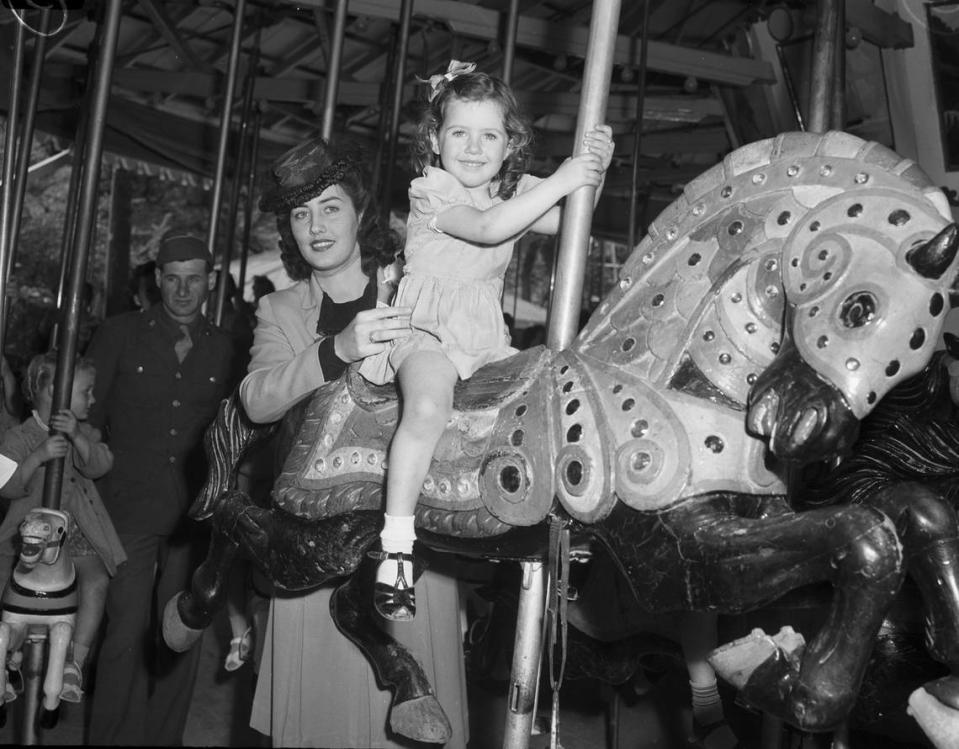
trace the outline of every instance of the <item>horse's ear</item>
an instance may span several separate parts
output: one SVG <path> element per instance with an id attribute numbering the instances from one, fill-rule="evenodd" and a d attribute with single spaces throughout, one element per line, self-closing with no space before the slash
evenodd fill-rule
<path id="1" fill-rule="evenodd" d="M 937 279 L 941 277 L 953 262 L 959 249 L 959 230 L 954 222 L 946 227 L 934 237 L 928 241 L 908 251 L 906 255 L 906 260 L 923 278 Z"/>

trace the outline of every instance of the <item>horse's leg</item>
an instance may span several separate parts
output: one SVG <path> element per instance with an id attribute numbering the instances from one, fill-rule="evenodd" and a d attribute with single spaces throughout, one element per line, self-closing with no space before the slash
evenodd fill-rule
<path id="1" fill-rule="evenodd" d="M 450 724 L 421 666 L 411 654 L 380 627 L 378 616 L 374 617 L 371 605 L 373 572 L 370 564 L 365 564 L 334 592 L 331 602 L 331 613 L 338 628 L 362 650 L 373 667 L 379 683 L 392 691 L 390 726 L 395 733 L 417 741 L 444 743 L 451 737 L 452 731 Z"/>
<path id="2" fill-rule="evenodd" d="M 757 608 L 804 584 L 828 580 L 836 587 L 827 620 L 803 651 L 789 653 L 778 647 L 738 670 L 742 699 L 756 707 L 808 731 L 826 731 L 841 723 L 853 705 L 881 621 L 902 580 L 902 560 L 895 528 L 884 514 L 866 507 L 848 507 L 751 517 L 732 511 L 732 506 L 707 501 L 658 515 L 653 521 L 629 512 L 614 513 L 604 522 L 601 534 L 619 558 L 641 604 L 649 610 L 689 609 L 734 613 Z"/>
<path id="3" fill-rule="evenodd" d="M 70 622 L 59 621 L 51 624 L 48 630 L 48 644 L 47 663 L 43 687 L 44 696 L 39 718 L 39 725 L 46 730 L 52 728 L 57 724 L 59 716 L 60 696 L 63 686 L 63 673 L 68 647 L 72 639 L 73 626 Z"/>
<path id="4" fill-rule="evenodd" d="M 959 520 L 955 509 L 934 490 L 921 484 L 908 482 L 889 487 L 869 497 L 867 501 L 890 517 L 896 526 L 903 544 L 907 570 L 921 592 L 926 610 L 926 631 L 927 645 L 932 656 L 949 667 L 953 675 L 930 685 L 930 690 L 952 707 L 959 708 L 959 641 Z"/>

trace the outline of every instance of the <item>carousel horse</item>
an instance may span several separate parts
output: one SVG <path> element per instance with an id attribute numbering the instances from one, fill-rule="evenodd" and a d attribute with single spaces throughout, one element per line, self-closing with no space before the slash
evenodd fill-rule
<path id="1" fill-rule="evenodd" d="M 46 508 L 29 511 L 19 527 L 21 547 L 17 563 L 3 593 L 0 609 L 0 662 L 6 666 L 8 658 L 17 670 L 22 660 L 22 648 L 26 638 L 35 636 L 37 630 L 45 631 L 49 646 L 43 689 L 44 696 L 39 721 L 41 727 L 50 728 L 57 723 L 63 679 L 63 671 L 75 624 L 78 602 L 76 574 L 74 564 L 64 546 L 71 520 L 66 512 Z M 5 722 L 5 703 L 16 698 L 16 692 L 9 688 L 5 667 L 0 668 L 0 726 Z"/>
<path id="2" fill-rule="evenodd" d="M 571 550 L 601 549 L 616 561 L 640 607 L 651 612 L 701 611 L 736 613 L 756 609 L 805 584 L 828 581 L 834 588 L 826 620 L 810 640 L 784 634 L 726 647 L 724 676 L 739 688 L 739 700 L 807 731 L 828 731 L 844 720 L 854 703 L 875 638 L 903 579 L 903 551 L 894 521 L 868 505 L 836 505 L 796 512 L 787 501 L 784 466 L 790 461 L 814 461 L 849 450 L 859 422 L 894 385 L 923 369 L 934 352 L 959 268 L 959 237 L 944 196 L 914 163 L 847 133 L 786 134 L 743 147 L 700 176 L 657 219 L 621 271 L 620 281 L 567 350 L 555 352 L 539 347 L 485 367 L 456 388 L 453 416 L 438 447 L 416 511 L 418 544 L 437 551 L 508 560 L 544 560 L 566 532 Z M 229 565 L 241 549 L 284 591 L 305 591 L 336 580 L 331 610 L 338 627 L 365 652 L 383 685 L 392 691 L 391 728 L 402 736 L 427 741 L 445 741 L 449 726 L 417 661 L 373 624 L 370 549 L 379 541 L 386 451 L 398 417 L 393 387 L 370 386 L 352 366 L 340 380 L 322 386 L 283 420 L 279 443 L 287 461 L 274 486 L 271 508 L 260 508 L 231 484 L 239 452 L 259 437 L 234 400 L 227 400 L 207 439 L 215 470 L 190 514 L 213 522 L 208 557 L 164 612 L 164 637 L 175 651 L 191 647 L 223 602 Z M 943 647 L 949 672 L 959 672 L 959 660 Z M 928 586 L 936 602 L 950 593 Z"/>

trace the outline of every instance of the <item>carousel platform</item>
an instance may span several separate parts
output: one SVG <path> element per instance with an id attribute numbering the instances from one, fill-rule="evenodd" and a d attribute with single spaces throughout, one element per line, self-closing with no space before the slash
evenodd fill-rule
<path id="1" fill-rule="evenodd" d="M 559 731 L 560 742 L 565 749 L 667 749 L 687 747 L 689 716 L 684 704 L 681 675 L 666 674 L 649 694 L 629 700 L 612 700 L 612 691 L 593 682 L 569 682 L 562 692 Z M 229 674 L 222 668 L 230 635 L 224 615 L 206 632 L 202 644 L 203 651 L 193 707 L 184 736 L 184 746 L 227 747 L 270 747 L 269 739 L 248 727 L 249 708 L 252 702 L 255 674 L 249 665 Z M 469 683 L 471 738 L 468 749 L 499 749 L 502 745 L 502 727 L 505 714 L 505 682 L 498 679 L 485 679 Z M 75 746 L 85 745 L 85 730 L 89 701 L 79 704 L 62 704 L 60 722 L 55 728 L 38 732 L 38 743 L 42 745 Z M 7 724 L 0 730 L 0 745 L 22 744 L 22 701 L 9 703 Z M 544 749 L 550 745 L 549 726 L 549 702 L 541 705 L 537 722 L 541 731 L 531 738 L 530 749 Z"/>

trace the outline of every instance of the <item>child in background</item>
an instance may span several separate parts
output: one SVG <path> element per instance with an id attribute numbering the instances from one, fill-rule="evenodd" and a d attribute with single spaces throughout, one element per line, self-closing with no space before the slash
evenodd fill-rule
<path id="1" fill-rule="evenodd" d="M 378 385 L 396 378 L 402 398 L 402 411 L 388 459 L 386 513 L 373 602 L 381 617 L 397 621 L 410 620 L 416 615 L 412 571 L 415 507 L 436 446 L 451 415 L 454 385 L 484 365 L 514 354 L 500 305 L 504 277 L 516 239 L 529 231 L 555 235 L 561 218 L 557 202 L 582 186 L 600 187 L 614 151 L 610 128 L 601 124 L 589 132 L 577 149 L 583 152 L 567 160 L 550 176 L 542 180 L 524 173 L 528 163 L 531 129 L 522 117 L 512 91 L 503 81 L 475 71 L 475 64 L 452 61 L 446 74 L 432 76 L 430 101 L 413 143 L 415 171 L 423 174 L 411 182 L 404 271 L 393 305 L 412 308 L 411 335 L 364 360 L 359 372 Z"/>
<path id="2" fill-rule="evenodd" d="M 29 510 L 42 506 L 45 464 L 56 458 L 65 457 L 60 508 L 73 519 L 66 544 L 77 571 L 79 604 L 71 649 L 64 669 L 62 699 L 69 702 L 81 702 L 83 668 L 98 631 L 104 608 L 109 579 L 126 555 L 93 481 L 111 469 L 114 458 L 107 445 L 101 442 L 99 432 L 84 422 L 94 401 L 92 394 L 96 371 L 89 360 L 78 358 L 75 368 L 70 407 L 51 415 L 57 359 L 56 351 L 35 356 L 28 366 L 23 383 L 24 395 L 34 410 L 21 424 L 8 430 L 0 442 L 0 454 L 19 464 L 10 479 L 0 488 L 0 497 L 10 500 L 6 516 L 0 524 L 0 584 L 6 585 L 17 557 L 16 541 L 19 526 Z M 59 433 L 50 436 L 50 428 Z"/>

